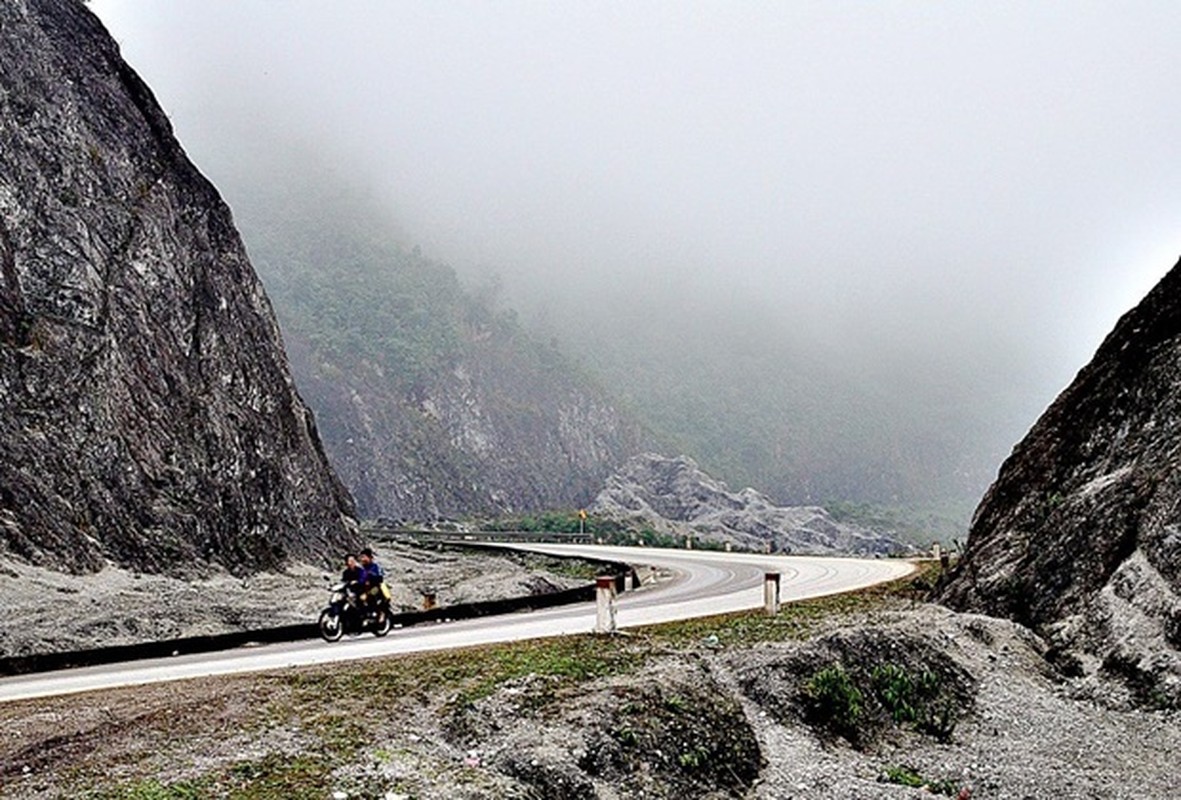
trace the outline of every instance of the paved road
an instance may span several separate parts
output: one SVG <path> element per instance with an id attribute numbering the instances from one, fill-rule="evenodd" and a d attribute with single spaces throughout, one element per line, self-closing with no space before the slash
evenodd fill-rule
<path id="1" fill-rule="evenodd" d="M 368 635 L 331 644 L 319 640 L 78 669 L 0 679 L 0 702 L 195 677 L 284 669 L 290 667 L 560 635 L 592 632 L 595 622 L 595 604 L 587 603 L 547 610 L 395 630 L 383 640 Z M 620 595 L 617 602 L 617 624 L 623 628 L 762 607 L 764 573 L 781 573 L 781 598 L 784 602 L 851 590 L 902 577 L 914 568 L 906 561 L 782 556 L 604 546 L 527 544 L 518 549 L 554 554 L 606 559 L 659 568 L 668 578 Z"/>

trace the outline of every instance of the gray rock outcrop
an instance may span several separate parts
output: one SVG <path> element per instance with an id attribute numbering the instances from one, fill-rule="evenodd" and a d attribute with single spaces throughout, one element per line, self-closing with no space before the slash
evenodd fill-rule
<path id="1" fill-rule="evenodd" d="M 0 15 L 0 544 L 19 557 L 72 570 L 97 570 L 108 560 L 146 570 L 173 569 L 211 560 L 238 572 L 270 567 L 290 556 L 317 558 L 351 540 L 351 499 L 326 464 L 310 413 L 294 390 L 272 310 L 242 246 L 227 206 L 184 154 L 151 92 L 121 58 L 116 45 L 93 15 L 77 0 L 5 0 Z"/>
<path id="2" fill-rule="evenodd" d="M 1181 704 L 1181 265 L 1173 268 L 1137 307 L 1124 316 L 1081 372 L 1015 448 L 975 513 L 964 558 L 940 596 L 949 606 L 1012 618 L 1044 632 L 1075 670 L 1120 678 L 1135 699 L 1152 704 Z"/>
<path id="3" fill-rule="evenodd" d="M 837 553 L 876 554 L 905 550 L 903 546 L 890 538 L 859 527 L 834 520 L 825 509 L 814 506 L 780 507 L 754 489 L 746 488 L 736 493 L 704 472 L 687 456 L 669 458 L 653 454 L 644 454 L 630 459 L 621 471 L 610 477 L 590 508 L 596 515 L 639 521 L 661 533 L 676 536 L 692 535 L 696 540 L 731 544 L 747 549 L 761 550 L 769 545 L 776 552 L 823 554 Z"/>

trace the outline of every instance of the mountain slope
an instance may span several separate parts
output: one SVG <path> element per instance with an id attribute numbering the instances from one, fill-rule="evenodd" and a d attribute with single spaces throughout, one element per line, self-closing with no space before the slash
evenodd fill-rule
<path id="1" fill-rule="evenodd" d="M 651 440 L 588 376 L 575 369 L 553 346 L 538 342 L 524 332 L 513 313 L 497 309 L 494 287 L 472 292 L 462 287 L 453 270 L 399 244 L 390 222 L 377 213 L 378 201 L 338 188 L 333 177 L 283 170 L 242 181 L 239 217 L 254 259 L 275 303 L 289 346 L 296 380 L 319 418 L 326 451 L 365 516 L 418 521 L 476 513 L 528 511 L 587 504 L 613 469 Z"/>
<path id="2" fill-rule="evenodd" d="M 634 292 L 631 298 L 606 297 L 595 306 L 598 325 L 572 328 L 550 323 L 565 348 L 580 357 L 625 399 L 652 430 L 673 445 L 665 450 L 691 454 L 706 470 L 733 485 L 755 486 L 781 505 L 823 505 L 831 510 L 873 507 L 879 511 L 895 510 L 915 537 L 925 542 L 935 533 L 949 538 L 959 534 L 992 473 L 980 465 L 994 464 L 1001 454 L 984 452 L 981 431 L 966 424 L 972 416 L 946 393 L 913 391 L 924 403 L 905 402 L 889 387 L 898 383 L 889 365 L 875 364 L 873 369 L 810 339 L 787 319 L 763 308 L 736 305 L 723 294 L 702 301 L 691 287 L 671 286 Z"/>
<path id="3" fill-rule="evenodd" d="M 948 605 L 1010 617 L 1047 631 L 1058 647 L 1076 655 L 1079 669 L 1096 670 L 1123 678 L 1141 699 L 1181 704 L 1181 268 L 1179 264 L 1135 308 L 1123 317 L 1086 367 L 1048 409 L 1009 457 L 975 514 L 964 560 L 941 594 Z"/>
<path id="4" fill-rule="evenodd" d="M 115 44 L 90 12 L 73 0 L 14 0 L 0 4 L 0 447 L 0 541 L 18 556 L 76 570 L 98 569 L 106 559 L 148 570 L 174 569 L 208 559 L 240 572 L 269 567 L 289 556 L 317 558 L 350 542 L 351 499 L 326 465 L 310 413 L 295 393 L 271 308 L 218 193 L 187 159 L 151 92 L 122 60 Z"/>

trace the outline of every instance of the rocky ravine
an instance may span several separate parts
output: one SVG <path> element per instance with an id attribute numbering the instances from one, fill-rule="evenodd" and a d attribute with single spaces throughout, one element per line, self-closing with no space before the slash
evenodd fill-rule
<path id="1" fill-rule="evenodd" d="M 1155 705 L 1181 706 L 1181 266 L 1174 267 L 1139 305 L 1123 317 L 1089 363 L 1018 444 L 975 514 L 964 560 L 940 596 L 947 605 L 1013 618 L 1046 633 L 1068 667 L 1089 676 L 1107 675 L 1123 680 L 1130 700 Z"/>
<path id="2" fill-rule="evenodd" d="M 745 549 L 760 550 L 769 545 L 773 551 L 805 554 L 880 554 L 905 551 L 907 547 L 888 537 L 860 527 L 838 522 L 821 507 L 779 507 L 752 487 L 733 493 L 726 485 L 704 473 L 690 457 L 669 458 L 652 454 L 644 454 L 630 459 L 621 471 L 611 477 L 590 508 L 597 515 L 640 522 L 659 532 L 675 536 L 691 536 L 698 540 L 732 544 Z"/>
<path id="3" fill-rule="evenodd" d="M 148 571 L 185 569 L 198 562 L 214 562 L 238 573 L 277 566 L 290 556 L 314 561 L 352 541 L 351 500 L 326 463 L 311 415 L 295 392 L 271 307 L 243 249 L 227 206 L 185 155 L 150 91 L 124 61 L 98 20 L 78 0 L 8 0 L 0 5 L 0 454 L 0 544 L 24 559 L 68 570 L 97 570 L 110 561 Z"/>

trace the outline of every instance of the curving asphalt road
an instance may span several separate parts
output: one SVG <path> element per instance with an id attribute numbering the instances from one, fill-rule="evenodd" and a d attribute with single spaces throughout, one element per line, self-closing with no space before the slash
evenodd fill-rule
<path id="1" fill-rule="evenodd" d="M 756 608 L 763 605 L 763 579 L 766 572 L 780 572 L 782 602 L 844 592 L 903 577 L 915 568 L 907 561 L 785 556 L 586 545 L 516 545 L 517 549 L 558 555 L 605 559 L 658 568 L 672 577 L 623 593 L 617 600 L 617 625 L 622 628 Z M 0 702 L 197 677 L 282 669 L 291 667 L 534 638 L 592 632 L 596 616 L 595 604 L 587 603 L 541 611 L 395 630 L 382 640 L 368 635 L 331 644 L 313 641 L 77 669 L 0 679 Z"/>

